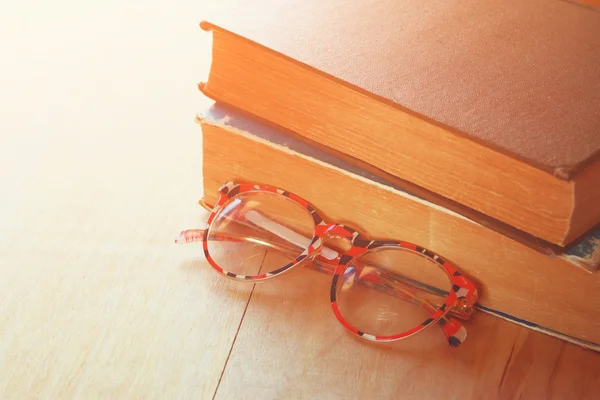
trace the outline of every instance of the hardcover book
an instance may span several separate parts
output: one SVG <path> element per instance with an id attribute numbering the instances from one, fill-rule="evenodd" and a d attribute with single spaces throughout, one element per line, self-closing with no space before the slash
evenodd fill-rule
<path id="1" fill-rule="evenodd" d="M 207 80 L 199 86 L 207 96 L 282 127 L 333 152 L 342 152 L 354 161 L 371 165 L 378 176 L 389 174 L 559 247 L 569 247 L 600 222 L 600 9 L 585 4 L 555 0 L 436 0 L 425 3 L 413 0 L 325 1 L 229 1 L 200 25 L 213 36 L 212 66 Z"/>

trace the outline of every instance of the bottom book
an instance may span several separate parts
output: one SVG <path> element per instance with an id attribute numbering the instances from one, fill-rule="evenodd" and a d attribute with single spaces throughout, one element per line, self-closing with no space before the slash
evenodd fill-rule
<path id="1" fill-rule="evenodd" d="M 218 188 L 226 181 L 239 181 L 276 186 L 297 194 L 307 200 L 330 219 L 353 227 L 368 235 L 370 239 L 390 239 L 405 240 L 426 247 L 448 259 L 477 284 L 480 294 L 477 308 L 482 311 L 600 352 L 600 274 L 589 272 L 575 266 L 572 255 L 549 256 L 454 212 L 424 200 L 345 162 L 295 139 L 284 133 L 221 105 L 214 105 L 211 109 L 198 116 L 203 136 L 203 183 L 205 204 L 212 205 L 218 199 Z M 593 254 L 597 252 L 595 237 L 590 239 Z"/>

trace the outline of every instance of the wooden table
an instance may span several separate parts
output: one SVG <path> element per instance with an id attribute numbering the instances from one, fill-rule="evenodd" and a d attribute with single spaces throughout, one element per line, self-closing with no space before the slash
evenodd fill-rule
<path id="1" fill-rule="evenodd" d="M 151 1 L 125 6 L 115 0 L 91 5 L 61 1 L 26 9 L 18 3 L 0 17 L 0 26 L 7 31 L 0 38 L 4 57 L 0 99 L 0 301 L 0 399 L 302 399 L 386 399 L 391 398 L 498 399 L 593 399 L 600 393 L 600 355 L 480 313 L 468 325 L 469 336 L 462 348 L 450 349 L 436 330 L 392 346 L 377 346 L 349 337 L 333 317 L 328 302 L 329 277 L 307 269 L 298 270 L 282 279 L 253 287 L 222 279 L 207 265 L 198 246 L 175 246 L 172 239 L 181 228 L 200 225 L 205 214 L 195 202 L 201 197 L 201 135 L 193 116 L 207 104 L 194 87 L 207 67 L 208 38 L 198 28 L 203 3 Z"/>

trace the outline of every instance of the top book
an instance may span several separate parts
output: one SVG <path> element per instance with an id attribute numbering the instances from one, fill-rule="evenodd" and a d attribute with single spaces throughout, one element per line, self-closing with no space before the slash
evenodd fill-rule
<path id="1" fill-rule="evenodd" d="M 225 1 L 200 27 L 213 32 L 213 58 L 208 80 L 200 86 L 205 95 L 287 129 L 311 141 L 417 185 L 451 201 L 457 202 L 550 243 L 565 246 L 600 222 L 600 10 L 588 5 L 557 0 L 433 0 L 425 3 L 413 0 L 384 1 L 309 0 L 280 2 L 272 1 Z"/>

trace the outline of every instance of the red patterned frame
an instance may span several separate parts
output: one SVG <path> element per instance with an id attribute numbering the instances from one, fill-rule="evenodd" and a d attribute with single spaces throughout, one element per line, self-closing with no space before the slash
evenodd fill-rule
<path id="1" fill-rule="evenodd" d="M 355 335 L 374 342 L 389 342 L 406 338 L 422 331 L 435 323 L 440 325 L 451 347 L 459 346 L 466 337 L 466 330 L 455 318 L 446 316 L 453 311 L 458 309 L 457 315 L 462 315 L 461 319 L 467 319 L 474 311 L 474 306 L 478 298 L 478 291 L 474 284 L 459 272 L 452 264 L 433 252 L 420 246 L 405 241 L 385 240 L 367 240 L 359 232 L 345 225 L 326 222 L 320 214 L 310 203 L 298 196 L 285 190 L 267 185 L 240 183 L 230 181 L 220 187 L 218 200 L 210 212 L 207 223 L 207 229 L 182 231 L 180 237 L 185 242 L 201 241 L 206 259 L 215 270 L 222 275 L 235 280 L 250 282 L 261 282 L 275 277 L 287 272 L 296 266 L 317 258 L 321 261 L 334 265 L 335 269 L 330 291 L 330 299 L 333 312 L 341 324 L 349 331 Z M 362 332 L 350 325 L 341 314 L 337 304 L 336 293 L 339 277 L 345 270 L 347 265 L 356 257 L 368 250 L 382 247 L 399 247 L 404 250 L 413 252 L 434 262 L 448 274 L 452 284 L 452 288 L 445 302 L 439 307 L 424 321 L 411 330 L 390 336 L 377 336 Z M 258 275 L 245 275 L 235 274 L 225 270 L 216 263 L 209 254 L 208 245 L 208 237 L 211 224 L 220 211 L 239 194 L 253 191 L 273 193 L 284 196 L 306 209 L 312 216 L 315 226 L 312 240 L 307 249 L 295 259 L 277 270 Z M 319 253 L 327 236 L 336 236 L 346 238 L 351 242 L 351 248 L 332 260 L 322 257 Z"/>

